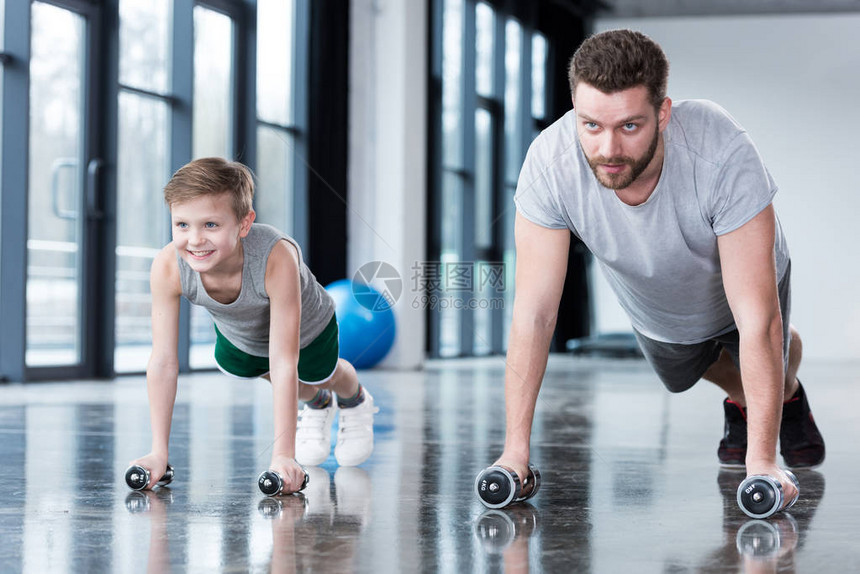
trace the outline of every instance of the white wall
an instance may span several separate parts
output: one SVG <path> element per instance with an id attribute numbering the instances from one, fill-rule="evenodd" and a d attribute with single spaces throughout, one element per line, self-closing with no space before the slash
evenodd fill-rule
<path id="1" fill-rule="evenodd" d="M 860 110 L 860 14 L 842 15 L 633 19 L 603 19 L 596 22 L 595 32 L 620 27 L 640 30 L 662 45 L 670 61 L 669 95 L 672 99 L 705 98 L 721 104 L 749 131 L 780 188 L 775 203 L 792 255 L 793 308 L 792 321 L 802 333 L 806 358 L 835 360 L 860 358 L 860 258 L 857 254 L 860 236 Z M 596 278 L 596 327 L 601 330 L 630 329 L 602 278 Z"/>
<path id="2" fill-rule="evenodd" d="M 348 277 L 352 276 L 363 264 L 373 261 L 383 261 L 395 266 L 403 280 L 403 293 L 393 308 L 398 323 L 395 345 L 380 366 L 407 369 L 421 367 L 425 357 L 425 310 L 412 308 L 410 272 L 414 264 L 425 259 L 427 123 L 427 38 L 428 18 L 427 0 L 351 0 L 349 134 Z"/>

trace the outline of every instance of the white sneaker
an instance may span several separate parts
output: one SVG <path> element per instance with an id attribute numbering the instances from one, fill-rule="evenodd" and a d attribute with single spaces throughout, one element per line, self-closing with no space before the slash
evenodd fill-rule
<path id="1" fill-rule="evenodd" d="M 297 462 L 304 466 L 315 466 L 323 463 L 329 456 L 331 449 L 331 430 L 337 408 L 335 396 L 333 394 L 329 406 L 322 409 L 311 409 L 306 404 L 299 415 L 296 434 L 295 457 Z"/>
<path id="2" fill-rule="evenodd" d="M 373 450 L 373 416 L 379 409 L 375 407 L 373 398 L 368 391 L 364 389 L 365 400 L 356 407 L 340 409 L 339 428 L 334 452 L 337 462 L 343 466 L 356 466 L 368 459 Z"/>

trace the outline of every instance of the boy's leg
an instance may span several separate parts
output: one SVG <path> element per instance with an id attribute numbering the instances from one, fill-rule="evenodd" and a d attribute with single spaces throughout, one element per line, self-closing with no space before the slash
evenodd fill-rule
<path id="1" fill-rule="evenodd" d="M 299 399 L 304 401 L 304 405 L 298 416 L 295 450 L 297 462 L 305 466 L 315 466 L 323 463 L 329 456 L 331 449 L 331 429 L 336 413 L 337 406 L 332 393 L 321 385 L 311 385 L 299 382 Z"/>
<path id="2" fill-rule="evenodd" d="M 353 466 L 363 463 L 373 452 L 373 416 L 377 412 L 372 395 L 360 385 L 356 371 L 350 362 L 339 358 L 334 373 L 324 382 L 314 385 L 299 382 L 299 398 L 307 402 L 300 415 L 296 443 L 297 461 L 307 465 L 318 465 L 325 461 L 330 451 L 330 433 L 335 411 L 340 413 L 339 425 L 334 453 L 339 464 L 343 466 Z"/>
<path id="3" fill-rule="evenodd" d="M 360 385 L 357 374 L 354 367 L 347 361 L 341 358 L 338 361 L 334 374 L 326 386 L 336 394 L 339 399 L 352 397 L 358 393 Z"/>
<path id="4" fill-rule="evenodd" d="M 348 361 L 339 358 L 337 368 L 330 384 L 337 397 L 339 412 L 339 426 L 334 454 L 339 464 L 343 466 L 355 466 L 364 462 L 372 454 L 374 441 L 373 430 L 374 414 L 379 411 L 375 406 L 373 396 L 360 385 L 355 369 Z"/>
<path id="5" fill-rule="evenodd" d="M 323 405 L 326 412 L 340 411 L 339 428 L 334 452 L 339 465 L 350 466 L 361 464 L 369 457 L 373 449 L 373 416 L 378 410 L 374 404 L 373 397 L 360 384 L 354 367 L 347 361 L 339 357 L 337 321 L 334 315 L 324 331 L 300 353 L 298 369 L 300 382 L 299 398 L 307 402 L 300 418 L 297 436 L 297 454 L 299 450 L 299 437 L 303 435 L 302 429 L 305 419 L 312 423 L 323 416 L 315 412 L 313 407 Z M 314 448 L 316 464 L 320 464 L 328 455 L 330 443 L 323 445 L 316 432 L 310 432 L 317 441 Z M 330 421 L 325 428 L 330 435 Z"/>
<path id="6" fill-rule="evenodd" d="M 296 437 L 296 458 L 302 465 L 311 466 L 322 464 L 328 457 L 331 451 L 331 428 L 336 414 L 337 404 L 332 389 L 341 376 L 338 372 L 338 333 L 336 320 L 333 315 L 327 326 L 310 344 L 301 349 L 297 368 L 299 380 L 298 398 L 306 403 L 299 415 Z"/>

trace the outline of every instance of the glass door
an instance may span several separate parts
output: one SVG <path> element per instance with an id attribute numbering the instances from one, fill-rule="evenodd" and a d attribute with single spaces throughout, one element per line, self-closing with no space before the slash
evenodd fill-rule
<path id="1" fill-rule="evenodd" d="M 63 8 L 59 3 L 32 1 L 29 73 L 29 96 L 30 104 L 28 186 L 27 193 L 26 340 L 26 368 L 56 367 L 79 368 L 85 374 L 87 308 L 85 310 L 86 290 L 93 287 L 87 280 L 87 235 L 100 216 L 97 208 L 96 185 L 101 162 L 89 154 L 88 86 L 90 22 L 94 15 Z"/>
<path id="2" fill-rule="evenodd" d="M 236 27 L 232 16 L 202 4 L 194 6 L 194 42 L 193 141 L 192 152 L 195 159 L 215 156 L 233 160 L 235 117 L 235 41 Z M 215 339 L 214 324 L 208 312 L 198 305 L 190 308 L 191 323 L 189 364 L 192 369 L 215 368 L 214 353 Z"/>

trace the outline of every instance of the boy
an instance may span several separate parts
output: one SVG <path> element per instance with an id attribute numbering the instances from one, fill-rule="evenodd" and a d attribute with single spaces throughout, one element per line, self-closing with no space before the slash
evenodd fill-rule
<path id="1" fill-rule="evenodd" d="M 180 296 L 207 309 L 214 319 L 216 332 L 215 360 L 219 368 L 227 374 L 246 379 L 262 377 L 270 381 L 273 389 L 274 439 L 270 468 L 283 478 L 282 494 L 298 492 L 304 478 L 303 465 L 319 465 L 329 456 L 332 424 L 337 409 L 341 411 L 335 457 L 341 466 L 359 465 L 369 457 L 373 448 L 373 397 L 359 384 L 354 367 L 338 356 L 338 331 L 333 301 L 304 263 L 298 243 L 271 226 L 255 224 L 253 176 L 247 166 L 219 158 L 196 159 L 178 170 L 164 189 L 165 200 L 171 210 L 172 240 L 155 258 L 151 271 L 153 351 L 146 371 L 152 431 L 152 452 L 133 462 L 150 470 L 152 487 L 165 470 L 168 459 L 168 441 L 178 375 L 177 351 Z M 298 399 L 306 401 L 297 425 Z"/>

